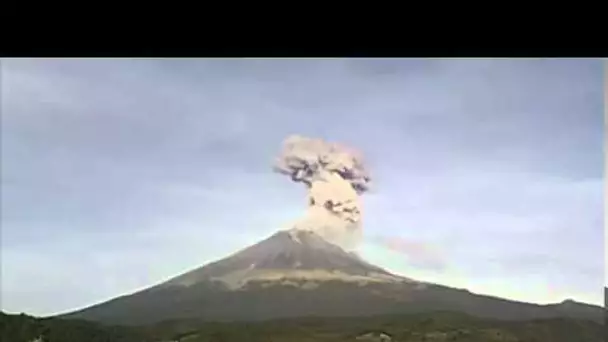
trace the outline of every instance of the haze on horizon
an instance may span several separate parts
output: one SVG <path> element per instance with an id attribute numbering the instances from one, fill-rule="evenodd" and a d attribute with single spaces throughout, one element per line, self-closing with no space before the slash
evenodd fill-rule
<path id="1" fill-rule="evenodd" d="M 270 235 L 301 216 L 306 204 L 306 189 L 271 171 L 271 164 L 286 136 L 298 134 L 344 143 L 363 152 L 375 184 L 364 197 L 363 242 L 358 252 L 368 261 L 408 277 L 517 300 L 540 303 L 557 302 L 568 298 L 602 305 L 605 280 L 603 209 L 603 68 L 601 59 L 469 60 L 443 59 L 158 59 L 20 59 L 2 59 L 1 64 L 1 246 L 0 310 L 45 316 L 80 308 L 154 285 L 193 268 L 229 255 Z"/>

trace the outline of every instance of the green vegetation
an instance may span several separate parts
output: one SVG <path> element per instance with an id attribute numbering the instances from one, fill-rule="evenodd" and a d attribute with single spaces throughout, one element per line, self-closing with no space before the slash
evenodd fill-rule
<path id="1" fill-rule="evenodd" d="M 569 319 L 552 319 L 516 322 L 478 319 L 462 314 L 443 312 L 426 314 L 391 316 L 379 316 L 363 318 L 317 318 L 282 320 L 277 320 L 262 322 L 227 322 L 221 323 L 201 322 L 193 320 L 177 320 L 146 326 L 128 327 L 103 326 L 93 323 L 75 320 L 42 319 L 21 315 L 11 315 L 1 314 L 0 319 L 0 340 L 10 342 L 29 342 L 40 336 L 44 342 L 158 342 L 169 341 L 192 342 L 229 342 L 233 341 L 270 342 L 301 342 L 386 341 L 387 335 L 391 342 L 451 341 L 478 342 L 601 342 L 605 333 L 605 327 L 601 324 L 589 321 Z"/>
<path id="2" fill-rule="evenodd" d="M 44 342 L 54 341 L 59 342 L 145 342 L 149 340 L 142 333 L 132 328 L 115 327 L 103 326 L 99 324 L 78 320 L 68 320 L 49 318 L 36 318 L 22 314 L 20 315 L 9 315 L 4 313 L 0 313 L 0 341 L 5 342 L 31 342 L 39 338 Z"/>

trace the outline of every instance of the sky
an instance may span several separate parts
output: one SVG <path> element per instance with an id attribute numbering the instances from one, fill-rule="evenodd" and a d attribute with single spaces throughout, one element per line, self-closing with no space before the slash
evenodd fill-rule
<path id="1" fill-rule="evenodd" d="M 372 190 L 363 195 L 363 242 L 358 250 L 362 257 L 389 270 L 408 277 L 516 300 L 540 303 L 558 302 L 568 298 L 602 305 L 605 273 L 603 214 L 603 61 L 582 59 L 2 59 L 1 66 L 1 310 L 45 316 L 77 309 L 140 290 L 232 253 L 289 226 L 306 209 L 306 188 L 271 170 L 284 138 L 294 133 L 351 145 L 362 152 L 373 180 Z"/>

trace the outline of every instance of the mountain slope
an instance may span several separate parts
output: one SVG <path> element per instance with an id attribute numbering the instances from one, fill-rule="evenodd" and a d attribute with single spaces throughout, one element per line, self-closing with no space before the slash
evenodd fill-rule
<path id="1" fill-rule="evenodd" d="M 498 298 L 474 294 L 469 291 L 420 282 L 398 276 L 362 260 L 357 256 L 325 241 L 314 233 L 302 231 L 282 231 L 233 255 L 202 267 L 145 290 L 64 315 L 63 317 L 85 319 L 115 324 L 135 324 L 152 323 L 163 320 L 191 318 L 216 321 L 273 319 L 309 316 L 364 316 L 432 311 L 457 311 L 480 317 L 503 319 L 529 319 L 563 317 L 572 317 L 603 322 L 603 308 L 568 301 L 558 304 L 544 306 L 510 301 Z"/>
<path id="2" fill-rule="evenodd" d="M 346 281 L 407 281 L 407 279 L 396 276 L 378 267 L 365 262 L 354 254 L 348 253 L 339 247 L 328 242 L 312 232 L 291 230 L 279 232 L 268 238 L 233 255 L 202 267 L 175 278 L 161 285 L 161 287 L 182 286 L 188 286 L 202 282 L 219 281 L 231 288 L 239 288 L 251 281 L 262 280 L 278 280 L 277 278 L 312 279 L 338 279 Z"/>

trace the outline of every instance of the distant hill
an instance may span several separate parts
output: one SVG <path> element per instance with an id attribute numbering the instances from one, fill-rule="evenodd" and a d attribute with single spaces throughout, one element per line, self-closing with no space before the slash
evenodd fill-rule
<path id="1" fill-rule="evenodd" d="M 333 245 L 312 232 L 291 230 L 279 232 L 264 240 L 237 253 L 142 291 L 60 316 L 115 324 L 146 324 L 175 319 L 201 319 L 211 321 L 249 321 L 312 316 L 325 317 L 358 316 L 427 312 L 440 310 L 461 312 L 479 317 L 509 320 L 527 320 L 564 317 L 604 322 L 604 308 L 571 301 L 550 305 L 536 305 L 475 294 L 465 290 L 421 282 L 393 274 Z"/>

